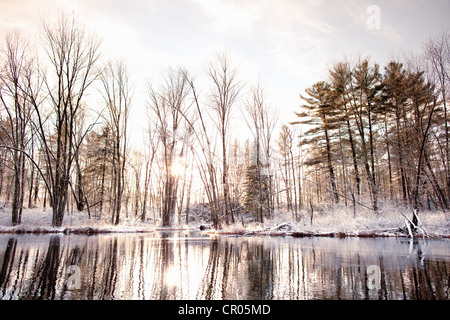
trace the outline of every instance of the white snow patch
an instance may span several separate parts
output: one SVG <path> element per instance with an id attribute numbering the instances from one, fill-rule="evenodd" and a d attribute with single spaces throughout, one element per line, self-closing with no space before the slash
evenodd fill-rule
<path id="1" fill-rule="evenodd" d="M 62 227 L 52 227 L 52 212 L 51 208 L 44 209 L 40 208 L 34 208 L 32 209 L 24 208 L 22 214 L 22 221 L 20 225 L 12 226 L 11 217 L 11 209 L 3 204 L 0 208 L 0 233 L 20 231 L 23 232 L 34 232 L 38 231 L 45 232 L 80 232 L 85 231 L 89 228 L 101 232 L 146 232 L 153 231 L 155 227 L 149 223 L 145 223 L 136 219 L 123 219 L 123 222 L 117 226 L 112 224 L 110 219 L 105 218 L 101 219 L 89 218 L 87 211 L 77 212 L 66 212 Z"/>

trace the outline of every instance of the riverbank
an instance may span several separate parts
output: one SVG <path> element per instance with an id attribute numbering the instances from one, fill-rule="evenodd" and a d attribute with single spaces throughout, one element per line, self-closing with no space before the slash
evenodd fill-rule
<path id="1" fill-rule="evenodd" d="M 425 211 L 419 213 L 420 224 L 421 228 L 415 230 L 408 230 L 405 222 L 412 218 L 412 212 L 404 208 L 390 205 L 385 205 L 377 214 L 370 210 L 361 210 L 355 215 L 352 208 L 340 206 L 324 207 L 315 211 L 312 220 L 310 213 L 306 211 L 298 214 L 296 219 L 292 212 L 281 212 L 274 214 L 274 218 L 265 220 L 264 224 L 254 223 L 249 223 L 242 226 L 241 222 L 230 226 L 226 226 L 220 230 L 210 232 L 215 234 L 242 235 L 288 236 L 297 237 L 334 237 L 338 238 L 353 237 L 373 238 L 378 237 L 411 237 L 411 233 L 414 238 L 450 238 L 450 215 L 443 212 Z"/>
<path id="2" fill-rule="evenodd" d="M 287 232 L 281 231 L 268 231 L 264 230 L 258 231 L 242 231 L 232 232 L 219 230 L 219 231 L 210 232 L 211 234 L 245 236 L 262 236 L 283 237 L 288 236 L 297 238 L 312 237 L 327 237 L 336 238 L 357 237 L 361 238 L 400 237 L 411 237 L 406 228 L 392 228 L 394 229 L 376 230 L 370 230 L 346 232 L 339 231 L 335 232 L 322 232 L 300 231 Z M 417 238 L 422 239 L 426 238 L 431 239 L 450 239 L 450 234 L 441 234 L 429 233 L 425 234 L 419 231 L 413 231 L 413 238 Z"/>
<path id="3" fill-rule="evenodd" d="M 15 226 L 11 225 L 11 215 L 9 207 L 0 207 L 0 233 L 31 234 L 59 233 L 64 234 L 83 234 L 90 235 L 108 233 L 146 233 L 158 231 L 173 231 L 200 232 L 208 234 L 244 236 L 280 236 L 303 237 L 334 237 L 338 238 L 351 237 L 411 237 L 411 231 L 406 228 L 406 221 L 411 213 L 405 209 L 393 207 L 385 207 L 377 213 L 368 210 L 359 212 L 355 216 L 353 211 L 343 207 L 325 207 L 320 210 L 316 210 L 312 220 L 307 211 L 298 214 L 296 218 L 292 212 L 279 211 L 274 213 L 273 218 L 265 220 L 263 224 L 255 222 L 248 216 L 233 224 L 224 226 L 219 230 L 211 229 L 210 222 L 199 219 L 193 221 L 188 225 L 175 226 L 171 228 L 163 228 L 156 224 L 125 217 L 120 225 L 113 225 L 107 220 L 89 219 L 87 212 L 76 212 L 66 215 L 63 226 L 51 227 L 51 210 L 37 209 L 23 209 L 22 224 Z M 450 238 L 450 220 L 447 213 L 439 212 L 421 212 L 419 216 L 423 228 L 416 230 L 413 234 L 413 238 Z"/>

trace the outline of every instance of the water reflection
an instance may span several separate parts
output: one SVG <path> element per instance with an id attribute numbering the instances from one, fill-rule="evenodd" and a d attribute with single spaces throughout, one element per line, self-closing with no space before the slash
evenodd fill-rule
<path id="1" fill-rule="evenodd" d="M 147 235 L 101 235 L 97 236 L 61 235 L 42 235 L 0 236 L 0 299 L 218 299 L 449 299 L 450 263 L 449 240 L 410 241 L 403 239 L 355 239 L 311 238 L 299 239 L 289 238 L 217 237 L 192 237 L 188 234 L 163 233 Z M 367 271 L 370 265 L 380 271 L 378 276 Z"/>

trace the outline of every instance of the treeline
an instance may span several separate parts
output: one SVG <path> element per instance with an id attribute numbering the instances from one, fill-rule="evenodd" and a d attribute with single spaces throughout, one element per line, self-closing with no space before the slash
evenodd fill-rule
<path id="1" fill-rule="evenodd" d="M 23 208 L 40 206 L 52 208 L 52 226 L 62 226 L 66 212 L 86 211 L 90 218 L 107 219 L 118 225 L 123 217 L 155 222 L 167 226 L 181 222 L 182 214 L 188 223 L 192 188 L 197 188 L 197 202 L 201 201 L 203 214 L 216 228 L 225 223 L 233 223 L 242 209 L 242 183 L 246 166 L 241 160 L 239 143 L 231 144 L 230 121 L 232 112 L 244 95 L 244 85 L 239 79 L 227 53 L 219 54 L 204 70 L 210 85 L 207 95 L 201 96 L 193 77 L 183 68 L 169 68 L 159 85 L 148 83 L 146 93 L 146 109 L 141 116 L 148 118 L 144 146 L 136 150 L 131 150 L 129 121 L 133 106 L 133 85 L 124 61 L 106 61 L 102 52 L 102 41 L 74 17 L 62 14 L 53 22 L 42 20 L 40 34 L 37 43 L 32 43 L 17 32 L 8 32 L 1 55 L 0 86 L 0 197 L 11 206 L 11 220 L 13 225 L 21 224 Z M 265 108 L 261 101 L 249 99 L 246 103 L 248 112 L 253 112 L 255 126 L 262 123 L 263 127 L 255 129 L 258 136 L 273 119 L 259 118 Z M 261 136 L 259 145 L 269 146 L 266 136 Z M 253 93 L 254 97 L 262 92 L 258 86 Z"/>
<path id="2" fill-rule="evenodd" d="M 197 79 L 184 68 L 168 68 L 160 84 L 148 83 L 146 87 L 146 108 L 142 116 L 147 119 L 144 143 L 138 151 L 130 147 L 130 116 L 134 111 L 133 86 L 124 60 L 107 61 L 102 53 L 101 40 L 72 17 L 62 15 L 54 22 L 43 21 L 38 45 L 31 43 L 18 33 L 8 32 L 0 60 L 0 197 L 11 206 L 12 225 L 20 224 L 23 207 L 51 207 L 53 226 L 62 226 L 66 212 L 84 211 L 93 219 L 102 219 L 118 225 L 126 217 L 168 226 L 190 221 L 191 217 L 200 214 L 216 228 L 235 222 L 243 222 L 244 214 L 250 214 L 260 223 L 280 210 L 289 210 L 296 219 L 301 219 L 303 209 L 326 203 L 340 203 L 354 207 L 362 205 L 377 211 L 383 200 L 389 199 L 418 210 L 423 207 L 447 210 L 450 190 L 450 162 L 446 105 L 449 58 L 448 35 L 430 41 L 422 60 L 389 63 L 384 69 L 366 59 L 339 63 L 331 68 L 329 79 L 315 84 L 302 97 L 302 110 L 297 113 L 298 120 L 283 125 L 277 135 L 277 116 L 269 104 L 262 84 L 249 85 L 242 82 L 227 53 L 218 54 L 204 69 L 206 88 L 199 88 Z M 236 114 L 244 119 L 251 133 L 251 138 L 236 137 L 230 126 Z"/>
<path id="3" fill-rule="evenodd" d="M 297 115 L 299 119 L 294 123 L 307 125 L 307 129 L 303 132 L 300 145 L 307 146 L 309 151 L 304 160 L 306 186 L 316 202 L 323 202 L 326 198 L 335 203 L 363 204 L 377 211 L 380 207 L 380 202 L 387 199 L 417 211 L 424 208 L 448 210 L 450 193 L 449 140 L 447 105 L 449 84 L 450 58 L 449 35 L 445 33 L 426 42 L 422 55 L 408 58 L 403 62 L 393 60 L 383 67 L 365 58 L 360 58 L 355 61 L 343 61 L 330 67 L 328 79 L 313 84 L 302 96 L 303 103 Z"/>

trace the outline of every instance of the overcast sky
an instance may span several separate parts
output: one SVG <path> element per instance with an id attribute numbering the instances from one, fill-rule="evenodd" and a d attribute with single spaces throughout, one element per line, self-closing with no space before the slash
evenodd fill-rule
<path id="1" fill-rule="evenodd" d="M 104 40 L 103 50 L 109 58 L 121 57 L 127 60 L 132 79 L 136 85 L 135 100 L 137 112 L 144 105 L 143 90 L 146 81 L 156 79 L 170 66 L 185 66 L 192 74 L 201 76 L 205 64 L 214 59 L 216 53 L 224 50 L 228 51 L 243 80 L 251 84 L 259 78 L 266 89 L 273 107 L 278 109 L 280 122 L 293 121 L 293 112 L 300 105 L 299 95 L 314 82 L 326 79 L 328 67 L 347 56 L 370 55 L 374 61 L 384 65 L 390 58 L 399 56 L 401 52 L 420 52 L 422 44 L 430 37 L 450 28 L 450 0 L 402 0 L 374 1 L 349 0 L 345 1 L 318 0 L 238 0 L 80 0 L 61 1 L 53 0 L 0 0 L 0 33 L 2 37 L 7 30 L 15 28 L 33 37 L 40 23 L 39 16 L 55 16 L 62 10 L 75 14 Z M 379 20 L 376 12 L 379 8 Z"/>

